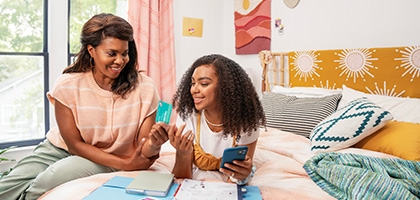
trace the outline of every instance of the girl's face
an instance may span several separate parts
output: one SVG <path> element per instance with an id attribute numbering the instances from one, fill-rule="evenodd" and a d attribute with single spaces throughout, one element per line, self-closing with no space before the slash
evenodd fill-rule
<path id="1" fill-rule="evenodd" d="M 121 40 L 116 38 L 109 37 L 102 40 L 101 44 L 95 48 L 88 44 L 88 50 L 95 63 L 93 70 L 94 75 L 95 79 L 98 83 L 102 82 L 107 78 L 106 82 L 108 82 L 118 77 L 118 76 L 129 60 L 128 49 L 128 41 Z"/>
<path id="2" fill-rule="evenodd" d="M 210 65 L 201 65 L 195 69 L 191 78 L 192 80 L 190 91 L 192 96 L 194 100 L 195 108 L 200 111 L 204 109 L 208 110 L 208 111 L 217 109 L 216 95 L 216 91 L 218 83 L 218 78 L 215 71 L 214 66 Z"/>

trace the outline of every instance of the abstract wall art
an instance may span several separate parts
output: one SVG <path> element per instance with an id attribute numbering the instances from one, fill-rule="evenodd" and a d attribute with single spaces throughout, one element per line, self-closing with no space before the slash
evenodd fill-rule
<path id="1" fill-rule="evenodd" d="M 235 0 L 234 13 L 235 37 L 235 44 L 236 54 L 258 54 L 262 50 L 270 50 L 271 38 L 271 0 Z"/>

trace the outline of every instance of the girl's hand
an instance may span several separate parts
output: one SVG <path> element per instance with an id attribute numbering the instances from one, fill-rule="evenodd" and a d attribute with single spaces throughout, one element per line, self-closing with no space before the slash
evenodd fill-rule
<path id="1" fill-rule="evenodd" d="M 243 161 L 238 160 L 234 160 L 233 163 L 226 163 L 225 166 L 227 168 L 220 168 L 219 171 L 229 176 L 238 180 L 243 180 L 248 177 L 252 170 L 252 165 L 253 167 L 252 160 L 248 155 L 247 155 Z"/>
<path id="2" fill-rule="evenodd" d="M 191 155 L 193 148 L 194 135 L 191 130 L 186 131 L 186 133 L 182 134 L 186 124 L 184 123 L 178 128 L 174 125 L 169 128 L 168 134 L 169 140 L 172 146 L 176 149 L 177 153 L 177 154 L 186 155 Z"/>

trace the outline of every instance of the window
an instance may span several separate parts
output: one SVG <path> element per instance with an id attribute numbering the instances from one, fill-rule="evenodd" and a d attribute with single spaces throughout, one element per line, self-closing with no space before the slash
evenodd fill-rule
<path id="1" fill-rule="evenodd" d="M 48 66 L 47 37 L 47 11 L 47 2 L 43 0 L 0 0 L 0 63 L 0 148 L 4 148 L 12 145 L 24 146 L 36 144 L 45 138 L 45 131 L 49 124 L 48 117 L 48 106 L 45 106 L 46 102 L 45 93 L 48 86 L 48 79 L 46 78 Z"/>

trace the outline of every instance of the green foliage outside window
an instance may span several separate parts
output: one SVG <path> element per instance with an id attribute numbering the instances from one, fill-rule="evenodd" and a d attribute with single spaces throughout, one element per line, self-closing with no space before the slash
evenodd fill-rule
<path id="1" fill-rule="evenodd" d="M 1 111 L 2 122 L 0 138 L 8 138 L 11 133 L 15 130 L 19 130 L 20 133 L 29 135 L 36 132 L 43 131 L 44 125 L 44 117 L 38 115 L 43 115 L 43 106 L 44 94 L 42 81 L 44 64 L 42 55 L 38 55 L 44 52 L 44 0 L 0 0 L 0 93 L 0 97 L 4 98 L 8 96 L 5 100 L 0 100 L 1 105 L 6 106 L 13 106 L 17 109 L 10 113 L 6 113 L 3 107 Z M 25 92 L 19 91 L 24 87 Z M 14 90 L 14 94 L 9 92 Z M 32 81 L 29 83 L 24 81 Z"/>
<path id="2" fill-rule="evenodd" d="M 117 5 L 117 0 L 70 0 L 71 5 L 70 8 L 70 26 L 69 30 L 70 46 L 70 53 L 77 53 L 80 48 L 80 35 L 83 24 L 89 19 L 93 16 L 100 13 L 116 13 Z"/>
<path id="3" fill-rule="evenodd" d="M 0 6 L 1 19 L 0 22 L 0 52 L 42 52 L 43 42 L 43 9 L 38 9 L 43 7 L 43 0 L 27 0 L 23 1 L 19 0 L 0 0 Z M 32 71 L 37 68 L 38 64 L 36 60 L 30 60 L 28 64 L 28 59 L 16 59 L 10 56 L 0 57 L 0 82 L 2 81 L 21 74 L 25 72 Z"/>
<path id="4" fill-rule="evenodd" d="M 42 52 L 43 44 L 43 8 L 43 0 L 0 0 L 0 6 L 1 19 L 0 22 L 0 52 Z"/>

